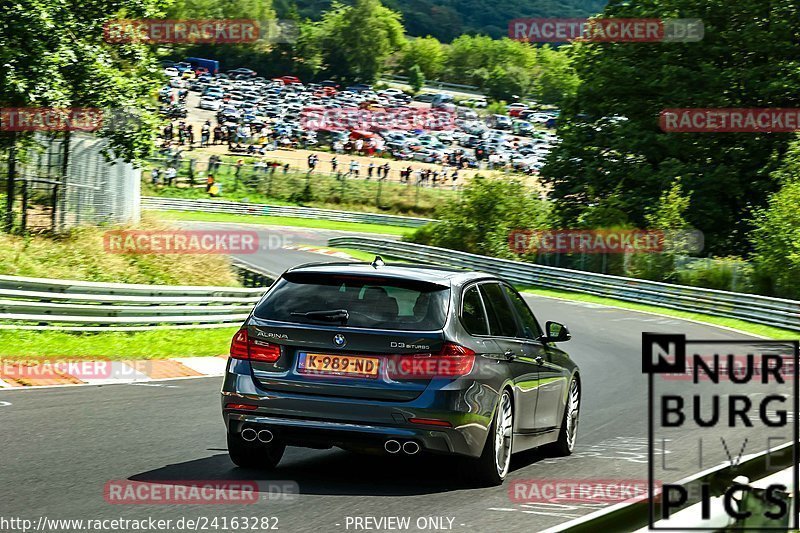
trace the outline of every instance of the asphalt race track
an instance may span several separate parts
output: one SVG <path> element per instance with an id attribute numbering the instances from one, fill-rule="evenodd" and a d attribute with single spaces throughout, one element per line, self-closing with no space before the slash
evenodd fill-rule
<path id="1" fill-rule="evenodd" d="M 464 479 L 462 465 L 435 457 L 404 458 L 360 455 L 343 451 L 289 448 L 277 470 L 265 476 L 238 469 L 228 460 L 219 402 L 220 377 L 151 383 L 0 391 L 0 425 L 3 435 L 3 459 L 0 463 L 0 515 L 29 518 L 36 523 L 40 516 L 63 519 L 140 518 L 170 519 L 212 517 L 276 517 L 279 532 L 391 531 L 390 522 L 368 528 L 357 527 L 354 517 L 410 517 L 410 531 L 531 532 L 551 527 L 601 508 L 605 504 L 513 503 L 508 489 L 515 480 L 603 479 L 647 480 L 646 380 L 641 371 L 641 332 L 685 333 L 689 338 L 732 339 L 748 337 L 716 327 L 632 311 L 538 297 L 527 298 L 540 321 L 557 320 L 569 326 L 573 340 L 563 345 L 582 368 L 583 396 L 576 454 L 566 458 L 552 458 L 533 452 L 515 456 L 506 485 L 487 489 L 474 488 Z M 299 484 L 299 495 L 291 501 L 262 501 L 249 505 L 111 505 L 104 500 L 104 485 L 112 479 L 171 484 L 187 480 L 255 480 L 291 480 Z M 246 259 L 276 272 L 299 262 L 326 260 L 325 256 L 292 250 L 269 250 Z M 699 470 L 694 441 L 690 437 L 673 443 L 674 481 Z M 297 243 L 321 244 L 335 232 L 295 229 Z M 724 450 L 708 450 L 705 468 L 725 460 Z M 442 521 L 417 521 L 431 516 Z"/>

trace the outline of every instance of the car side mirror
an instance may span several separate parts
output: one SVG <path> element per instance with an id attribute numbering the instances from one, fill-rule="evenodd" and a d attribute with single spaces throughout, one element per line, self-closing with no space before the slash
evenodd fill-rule
<path id="1" fill-rule="evenodd" d="M 549 321 L 545 325 L 546 333 L 540 340 L 545 343 L 565 342 L 571 339 L 571 335 L 566 326 L 557 322 Z"/>

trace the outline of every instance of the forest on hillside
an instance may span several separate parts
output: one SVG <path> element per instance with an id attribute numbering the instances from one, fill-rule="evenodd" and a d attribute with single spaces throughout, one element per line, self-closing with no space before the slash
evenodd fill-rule
<path id="1" fill-rule="evenodd" d="M 384 5 L 402 13 L 406 30 L 411 36 L 422 36 L 431 35 L 442 41 L 449 41 L 463 34 L 482 34 L 497 38 L 507 35 L 508 21 L 516 18 L 539 17 L 585 17 L 599 13 L 606 4 L 606 0 L 494 0 L 490 2 L 485 0 L 384 0 Z M 330 8 L 332 0 L 274 0 L 273 5 L 279 17 L 286 17 L 295 7 L 300 17 L 315 19 L 324 11 Z M 353 2 L 345 0 L 341 3 L 349 4 Z"/>

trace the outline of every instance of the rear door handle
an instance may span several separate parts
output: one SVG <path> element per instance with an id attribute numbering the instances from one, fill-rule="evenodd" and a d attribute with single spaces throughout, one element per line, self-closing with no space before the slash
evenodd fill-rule
<path id="1" fill-rule="evenodd" d="M 512 360 L 516 358 L 516 354 L 511 350 L 506 350 L 504 353 L 505 357 L 510 360 Z"/>

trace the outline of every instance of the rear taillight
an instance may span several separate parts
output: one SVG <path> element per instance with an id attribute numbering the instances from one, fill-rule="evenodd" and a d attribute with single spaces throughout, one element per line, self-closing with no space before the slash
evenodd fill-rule
<path id="1" fill-rule="evenodd" d="M 456 377 L 469 374 L 474 366 L 476 353 L 472 350 L 457 344 L 448 342 L 444 344 L 439 352 L 434 354 L 419 354 L 392 356 L 388 362 L 388 374 L 391 379 L 430 379 L 438 377 Z"/>
<path id="2" fill-rule="evenodd" d="M 275 362 L 281 357 L 281 350 L 279 345 L 274 344 L 249 338 L 247 330 L 243 328 L 235 334 L 232 341 L 230 351 L 230 358 L 262 362 Z"/>
<path id="3" fill-rule="evenodd" d="M 452 427 L 452 423 L 448 421 L 444 420 L 437 419 L 415 418 L 409 418 L 408 420 L 410 423 L 424 425 L 444 427 Z"/>
<path id="4" fill-rule="evenodd" d="M 238 410 L 242 410 L 251 411 L 257 409 L 257 405 L 244 404 L 230 403 L 225 404 L 225 409 Z"/>
<path id="5" fill-rule="evenodd" d="M 236 359 L 249 359 L 248 348 L 248 335 L 246 329 L 241 329 L 234 335 L 230 349 L 230 357 Z"/>

